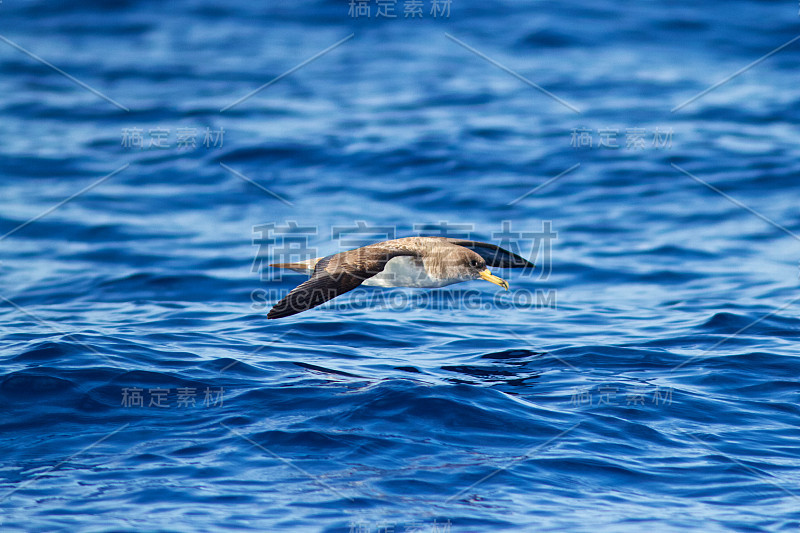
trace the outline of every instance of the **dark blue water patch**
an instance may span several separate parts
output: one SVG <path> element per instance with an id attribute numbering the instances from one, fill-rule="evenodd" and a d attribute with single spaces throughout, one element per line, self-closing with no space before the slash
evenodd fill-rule
<path id="1" fill-rule="evenodd" d="M 354 377 L 358 378 L 363 376 L 358 376 L 354 374 L 349 373 L 338 370 L 330 369 L 322 367 L 316 365 L 312 365 L 307 363 L 295 362 L 294 364 L 303 368 L 310 370 L 327 374 L 331 374 L 341 376 L 350 377 Z"/>
<path id="2" fill-rule="evenodd" d="M 31 154 L 5 155 L 0 163 L 0 179 L 5 183 L 9 183 L 12 177 L 23 178 L 43 178 L 50 181 L 56 176 L 62 179 L 67 177 L 86 178 L 86 169 L 81 164 L 68 157 L 38 157 Z"/>
<path id="3" fill-rule="evenodd" d="M 556 48 L 574 46 L 581 46 L 580 35 L 572 34 L 563 34 L 556 31 L 545 29 L 533 31 L 518 42 L 520 47 L 545 48 Z"/>
<path id="4" fill-rule="evenodd" d="M 175 300 L 175 296 L 180 294 L 182 300 L 189 295 L 197 301 L 207 301 L 220 300 L 221 287 L 226 285 L 230 287 L 236 283 L 213 277 L 188 273 L 184 275 L 162 274 L 140 272 L 104 281 L 96 289 L 100 294 L 104 293 L 113 300 L 115 296 L 129 301 L 133 299 Z M 242 282 L 237 284 L 244 289 L 245 285 L 252 287 L 252 282 Z"/>
<path id="5" fill-rule="evenodd" d="M 648 255 L 678 259 L 685 261 L 692 259 L 712 259 L 717 256 L 707 251 L 684 246 L 672 245 L 663 245 L 658 247 L 647 250 L 630 251 L 629 253 L 633 254 Z"/>
<path id="6" fill-rule="evenodd" d="M 22 397 L 34 397 L 43 393 L 51 395 L 57 395 L 73 388 L 74 384 L 72 381 L 64 379 L 46 375 L 26 373 L 18 373 L 7 376 L 4 380 L 2 386 L 4 393 L 11 396 Z"/>
<path id="7" fill-rule="evenodd" d="M 305 164 L 313 164 L 322 162 L 321 158 L 326 156 L 316 148 L 298 144 L 296 145 L 287 144 L 274 146 L 243 149 L 236 149 L 220 154 L 219 159 L 229 164 L 240 163 L 257 163 L 266 160 L 271 161 L 272 165 L 279 164 L 277 165 L 293 166 L 292 163 L 297 163 L 301 161 Z"/>
<path id="8" fill-rule="evenodd" d="M 480 357 L 484 359 L 506 360 L 513 359 L 511 360 L 525 359 L 541 355 L 544 355 L 544 352 L 538 352 L 522 349 L 515 349 L 498 352 L 495 352 L 481 355 Z"/>
<path id="9" fill-rule="evenodd" d="M 766 317 L 751 317 L 725 312 L 715 313 L 708 321 L 703 324 L 701 328 L 718 333 L 733 335 L 746 327 L 748 335 L 767 335 L 771 336 L 777 334 L 783 337 L 792 337 L 797 335 L 800 330 L 800 321 L 792 317 L 782 317 L 778 314 Z M 757 319 L 759 323 L 754 323 Z"/>
<path id="10" fill-rule="evenodd" d="M 45 341 L 37 344 L 12 358 L 9 358 L 9 361 L 24 363 L 43 363 L 65 359 L 83 353 L 84 349 L 78 345 L 66 342 L 57 343 L 49 341 Z"/>

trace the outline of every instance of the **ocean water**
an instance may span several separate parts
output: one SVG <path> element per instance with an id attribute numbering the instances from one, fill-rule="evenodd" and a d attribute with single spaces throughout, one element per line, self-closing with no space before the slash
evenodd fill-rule
<path id="1" fill-rule="evenodd" d="M 337 1 L 255 2 L 54 2 L 4 0 L 0 6 L 0 429 L 0 531 L 193 531 L 456 532 L 511 531 L 798 531 L 800 527 L 800 210 L 800 53 L 798 4 L 790 2 L 479 2 L 475 0 L 444 2 L 396 2 L 392 19 L 375 4 Z M 536 260 L 534 272 L 498 270 L 512 290 L 477 281 L 430 291 L 362 289 L 318 309 L 276 321 L 266 319 L 270 304 L 305 278 L 264 267 L 275 257 L 330 254 L 382 238 L 445 232 L 507 245 Z"/>

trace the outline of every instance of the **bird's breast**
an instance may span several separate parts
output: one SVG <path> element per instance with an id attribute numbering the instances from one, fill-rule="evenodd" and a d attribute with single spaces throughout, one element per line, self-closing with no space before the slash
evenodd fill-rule
<path id="1" fill-rule="evenodd" d="M 462 281 L 457 279 L 450 280 L 432 277 L 424 267 L 423 261 L 416 257 L 400 256 L 389 260 L 381 272 L 363 282 L 365 286 L 434 288 L 448 285 Z"/>

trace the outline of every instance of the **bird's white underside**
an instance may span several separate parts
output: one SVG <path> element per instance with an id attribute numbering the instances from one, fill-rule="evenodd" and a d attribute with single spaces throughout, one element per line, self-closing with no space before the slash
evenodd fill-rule
<path id="1" fill-rule="evenodd" d="M 421 261 L 416 258 L 405 256 L 399 256 L 391 259 L 387 262 L 382 272 L 365 280 L 362 284 L 366 286 L 395 287 L 438 288 L 466 280 L 458 279 L 440 279 L 431 277 L 424 268 Z M 311 275 L 316 264 L 321 258 L 317 258 L 302 262 L 307 264 L 308 268 L 304 271 L 297 269 L 293 270 Z"/>
<path id="2" fill-rule="evenodd" d="M 405 256 L 391 258 L 386 264 L 382 272 L 364 281 L 362 285 L 370 286 L 389 287 L 403 287 L 432 288 L 441 287 L 462 281 L 461 279 L 440 279 L 431 277 L 421 264 L 423 263 L 416 258 Z"/>

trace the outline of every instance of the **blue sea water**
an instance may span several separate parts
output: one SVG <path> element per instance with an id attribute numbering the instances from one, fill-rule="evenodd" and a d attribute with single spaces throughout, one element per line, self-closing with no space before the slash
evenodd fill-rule
<path id="1" fill-rule="evenodd" d="M 741 0 L 722 2 L 488 2 L 453 0 L 433 17 L 433 2 L 396 2 L 393 19 L 343 1 L 247 2 L 176 1 L 50 2 L 4 0 L 0 6 L 0 361 L 0 531 L 458 531 L 797 531 L 800 526 L 800 294 L 800 85 L 800 19 L 796 2 Z M 365 289 L 295 317 L 267 321 L 269 304 L 304 279 L 260 267 L 285 248 L 331 254 L 374 234 L 432 234 L 447 229 L 484 241 L 506 241 L 536 259 L 538 271 L 500 271 L 512 291 L 478 281 L 431 291 Z"/>

